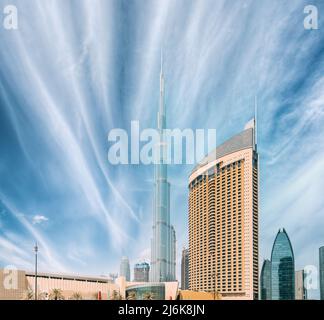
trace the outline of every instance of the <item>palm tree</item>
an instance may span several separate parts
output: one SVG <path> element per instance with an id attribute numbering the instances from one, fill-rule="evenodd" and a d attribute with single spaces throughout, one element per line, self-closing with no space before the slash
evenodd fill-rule
<path id="1" fill-rule="evenodd" d="M 122 300 L 122 296 L 115 290 L 114 289 L 111 300 Z"/>
<path id="2" fill-rule="evenodd" d="M 38 300 L 47 300 L 48 296 L 48 293 L 46 292 L 42 292 L 38 294 Z"/>
<path id="3" fill-rule="evenodd" d="M 132 291 L 128 293 L 127 300 L 136 300 L 136 292 L 134 291 Z"/>
<path id="4" fill-rule="evenodd" d="M 29 288 L 25 293 L 24 296 L 24 300 L 34 300 L 35 298 L 33 290 Z"/>
<path id="5" fill-rule="evenodd" d="M 82 293 L 76 292 L 74 292 L 71 297 L 70 299 L 73 300 L 83 300 L 83 298 L 81 294 Z"/>
<path id="6" fill-rule="evenodd" d="M 62 290 L 60 289 L 53 289 L 50 294 L 49 298 L 51 299 L 49 300 L 64 300 L 64 295 L 63 297 Z"/>
<path id="7" fill-rule="evenodd" d="M 146 292 L 145 294 L 144 292 L 143 299 L 144 300 L 154 300 L 154 293 L 150 292 Z"/>

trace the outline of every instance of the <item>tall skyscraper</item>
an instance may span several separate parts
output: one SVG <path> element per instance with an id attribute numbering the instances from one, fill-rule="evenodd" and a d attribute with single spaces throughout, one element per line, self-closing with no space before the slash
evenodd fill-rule
<path id="1" fill-rule="evenodd" d="M 149 280 L 149 275 L 150 267 L 148 263 L 144 262 L 140 263 L 135 264 L 134 269 L 134 277 L 133 281 L 136 282 L 148 282 Z"/>
<path id="2" fill-rule="evenodd" d="M 320 299 L 323 300 L 324 300 L 324 246 L 323 246 L 319 248 L 319 264 L 320 282 Z"/>
<path id="3" fill-rule="evenodd" d="M 244 130 L 219 146 L 202 160 L 194 169 L 189 178 L 189 285 L 191 290 L 216 292 L 221 294 L 223 299 L 258 299 L 259 280 L 258 259 L 258 157 L 256 139 L 256 123 L 254 118 L 246 125 Z"/>
<path id="4" fill-rule="evenodd" d="M 274 242 L 271 255 L 271 265 L 272 267 L 271 272 L 272 286 L 271 290 L 272 294 L 272 300 L 295 300 L 295 271 L 294 256 L 292 246 L 289 238 L 284 228 L 283 230 L 278 231 L 277 235 Z"/>
<path id="5" fill-rule="evenodd" d="M 126 281 L 130 281 L 130 265 L 128 257 L 124 256 L 123 256 L 121 260 L 120 267 L 120 276 L 122 276 L 126 278 Z"/>
<path id="6" fill-rule="evenodd" d="M 304 270 L 300 270 L 295 272 L 295 300 L 306 300 L 307 298 L 307 291 L 305 285 L 305 274 Z"/>
<path id="7" fill-rule="evenodd" d="M 151 241 L 151 265 L 150 280 L 153 282 L 162 282 L 175 280 L 175 260 L 176 242 L 175 231 L 173 227 L 170 223 L 170 185 L 167 179 L 166 148 L 165 130 L 166 128 L 166 117 L 164 97 L 164 83 L 163 64 L 162 53 L 161 55 L 160 88 L 160 95 L 159 110 L 157 119 L 159 135 L 159 142 L 155 150 L 157 157 L 155 165 L 154 180 L 155 180 L 154 187 L 153 220 L 153 237 Z"/>
<path id="8" fill-rule="evenodd" d="M 184 290 L 188 290 L 189 288 L 189 250 L 185 248 L 184 248 L 182 252 L 181 267 L 181 289 Z"/>
<path id="9" fill-rule="evenodd" d="M 267 259 L 265 260 L 264 260 L 261 272 L 260 281 L 260 299 L 263 300 L 271 300 L 271 262 Z"/>

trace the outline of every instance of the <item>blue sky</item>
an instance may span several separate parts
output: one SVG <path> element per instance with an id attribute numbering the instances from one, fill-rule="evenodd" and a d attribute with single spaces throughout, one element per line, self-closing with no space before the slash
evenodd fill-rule
<path id="1" fill-rule="evenodd" d="M 324 40 L 322 16 L 324 5 L 322 1 L 311 1 L 320 11 L 319 30 L 304 30 L 304 7 L 309 1 L 276 1 L 166 0 L 162 1 L 38 0 L 0 0 L 0 10 L 7 4 L 16 4 L 19 16 L 19 30 L 10 31 L 0 28 L 0 265 L 14 265 L 20 268 L 32 269 L 34 240 L 39 242 L 41 271 L 66 272 L 100 275 L 118 271 L 121 255 L 128 255 L 132 264 L 149 257 L 149 242 L 151 235 L 153 166 L 113 166 L 108 163 L 108 132 L 114 128 L 129 129 L 131 120 L 140 120 L 141 128 L 156 127 L 156 113 L 158 109 L 160 52 L 163 46 L 166 84 L 167 121 L 170 128 L 216 128 L 219 143 L 243 129 L 244 125 L 253 115 L 254 95 L 258 96 L 261 204 L 260 213 L 260 260 L 270 257 L 272 244 L 279 227 L 286 227 L 294 249 L 297 269 L 310 265 L 318 266 L 318 247 L 324 244 L 324 147 Z M 187 240 L 187 181 L 192 165 L 169 167 L 169 179 L 171 183 L 171 215 L 177 234 L 178 259 Z M 318 297 L 318 291 L 312 290 L 310 297 Z"/>

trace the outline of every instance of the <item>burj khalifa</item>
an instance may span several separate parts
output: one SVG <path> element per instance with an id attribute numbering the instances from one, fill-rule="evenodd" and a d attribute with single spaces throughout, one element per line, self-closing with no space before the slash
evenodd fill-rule
<path id="1" fill-rule="evenodd" d="M 159 109 L 157 118 L 157 122 L 159 135 L 159 142 L 156 146 L 155 150 L 154 185 L 153 218 L 153 236 L 151 242 L 151 259 L 150 282 L 161 282 L 174 281 L 175 279 L 176 267 L 176 242 L 175 229 L 170 223 L 170 184 L 167 178 L 167 168 L 166 157 L 167 147 L 165 134 L 166 124 L 166 114 L 164 96 L 164 87 L 163 58 L 161 53 L 160 86 L 160 94 Z"/>

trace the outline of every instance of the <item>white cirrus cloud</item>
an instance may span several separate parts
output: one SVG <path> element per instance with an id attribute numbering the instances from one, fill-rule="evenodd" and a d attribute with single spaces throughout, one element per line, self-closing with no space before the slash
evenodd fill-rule
<path id="1" fill-rule="evenodd" d="M 44 222 L 47 222 L 49 219 L 43 215 L 35 215 L 32 220 L 33 224 L 40 224 Z"/>

